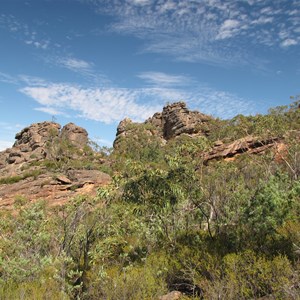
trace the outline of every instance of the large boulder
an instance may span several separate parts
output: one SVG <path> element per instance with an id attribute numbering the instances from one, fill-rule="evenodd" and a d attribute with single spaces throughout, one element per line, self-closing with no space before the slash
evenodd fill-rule
<path id="1" fill-rule="evenodd" d="M 83 128 L 78 126 L 73 123 L 68 123 L 62 128 L 60 136 L 63 139 L 65 139 L 69 141 L 75 146 L 81 149 L 85 147 L 88 143 L 88 135 L 87 131 Z"/>
<path id="2" fill-rule="evenodd" d="M 162 121 L 163 137 L 167 140 L 173 138 L 182 134 L 201 135 L 207 135 L 209 131 L 209 127 L 207 126 L 207 122 L 211 120 L 211 117 L 196 111 L 189 111 L 184 102 L 178 102 L 167 106 L 163 108 L 162 117 Z M 155 123 L 157 121 L 154 119 Z"/>

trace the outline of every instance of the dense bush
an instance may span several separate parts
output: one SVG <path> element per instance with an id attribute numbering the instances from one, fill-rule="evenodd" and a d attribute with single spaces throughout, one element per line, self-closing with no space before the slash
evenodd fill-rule
<path id="1" fill-rule="evenodd" d="M 299 110 L 296 104 L 288 108 L 277 108 L 265 116 L 244 117 L 240 115 L 229 121 L 217 120 L 213 126 L 219 130 L 208 137 L 193 139 L 183 136 L 164 145 L 155 136 L 144 133 L 150 128 L 133 128 L 137 134 L 121 141 L 110 157 L 113 161 L 113 183 L 98 190 L 97 197 L 79 197 L 60 207 L 50 208 L 42 201 L 33 204 L 21 197 L 16 199 L 14 211 L 0 211 L 0 299 L 156 299 L 169 291 L 178 290 L 185 294 L 186 299 L 257 299 L 265 297 L 272 299 L 300 299 L 300 255 L 300 159 L 299 138 L 295 131 L 299 129 Z M 232 140 L 250 134 L 264 137 L 285 136 L 287 148 L 280 158 L 275 159 L 272 151 L 260 156 L 242 155 L 232 161 L 218 161 L 203 165 L 201 153 L 210 149 L 215 140 L 225 138 Z M 78 163 L 62 155 L 58 160 L 50 159 L 48 168 L 63 168 Z M 87 162 L 93 163 L 94 156 L 87 154 Z M 74 151 L 67 145 L 60 145 L 67 151 Z M 60 153 L 61 148 L 54 149 Z"/>

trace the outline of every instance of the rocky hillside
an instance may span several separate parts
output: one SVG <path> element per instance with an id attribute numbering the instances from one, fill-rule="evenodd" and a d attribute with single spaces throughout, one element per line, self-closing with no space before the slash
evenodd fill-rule
<path id="1" fill-rule="evenodd" d="M 285 148 L 283 142 L 285 136 L 278 136 L 274 135 L 268 136 L 260 136 L 249 134 L 247 131 L 238 138 L 230 138 L 228 134 L 222 139 L 216 139 L 217 131 L 222 130 L 223 122 L 197 111 L 190 111 L 184 102 L 177 102 L 164 107 L 162 113 L 156 113 L 143 123 L 134 123 L 131 119 L 126 118 L 120 122 L 117 131 L 116 138 L 114 142 L 114 147 L 118 149 L 121 143 L 127 140 L 132 139 L 138 140 L 139 137 L 138 132 L 143 134 L 149 138 L 154 137 L 158 139 L 161 145 L 163 145 L 177 138 L 183 137 L 194 139 L 200 137 L 204 137 L 209 139 L 211 143 L 211 148 L 204 152 L 198 154 L 202 157 L 205 164 L 212 160 L 231 159 L 243 153 L 256 154 L 260 154 L 269 149 L 274 149 L 275 156 L 278 157 L 279 153 Z M 226 126 L 229 127 L 228 123 Z"/>
<path id="2" fill-rule="evenodd" d="M 52 204 L 60 204 L 77 195 L 82 194 L 94 195 L 98 187 L 111 181 L 110 176 L 100 171 L 106 162 L 101 156 L 93 151 L 89 145 L 88 134 L 86 130 L 72 123 L 68 124 L 61 128 L 59 124 L 52 122 L 35 123 L 16 134 L 14 146 L 0 153 L 0 207 L 10 207 L 16 198 L 21 197 L 33 200 L 42 198 L 48 200 Z M 275 160 L 282 160 L 286 151 L 285 139 L 289 138 L 290 130 L 286 130 L 281 132 L 274 130 L 269 135 L 267 130 L 261 133 L 256 129 L 261 127 L 260 122 L 270 122 L 270 126 L 274 126 L 274 122 L 261 116 L 257 120 L 241 117 L 228 121 L 223 121 L 196 111 L 190 111 L 184 102 L 177 102 L 164 107 L 162 112 L 156 113 L 143 123 L 135 123 L 127 118 L 121 121 L 117 129 L 116 138 L 114 142 L 114 156 L 108 159 L 122 165 L 119 159 L 146 149 L 148 154 L 147 160 L 154 160 L 153 153 L 165 145 L 184 138 L 193 141 L 200 139 L 207 145 L 202 149 L 197 150 L 197 155 L 206 166 L 210 161 L 223 160 L 232 160 L 244 153 L 253 154 L 261 154 L 271 149 Z M 299 137 L 299 130 L 292 130 L 293 134 Z M 115 171 L 121 169 L 117 166 Z M 285 127 L 280 123 L 281 128 Z"/>
<path id="3" fill-rule="evenodd" d="M 18 133 L 13 147 L 0 153 L 0 299 L 65 299 L 71 300 L 126 299 L 130 300 L 153 299 L 169 300 L 182 299 L 300 299 L 300 216 L 300 115 L 299 102 L 270 110 L 267 115 L 245 116 L 239 115 L 230 120 L 222 120 L 189 110 L 182 101 L 167 106 L 143 123 L 135 123 L 126 118 L 119 125 L 113 151 L 109 154 L 90 148 L 86 130 L 71 123 L 63 127 L 53 121 L 34 124 Z"/>
<path id="4" fill-rule="evenodd" d="M 16 198 L 26 198 L 32 201 L 42 198 L 49 201 L 52 204 L 60 204 L 77 195 L 82 194 L 95 194 L 97 188 L 103 184 L 107 184 L 110 180 L 110 176 L 98 170 L 87 170 L 86 166 L 77 166 L 73 163 L 80 160 L 95 164 L 96 166 L 104 162 L 100 158 L 96 156 L 88 145 L 88 135 L 86 130 L 72 123 L 67 124 L 62 129 L 59 124 L 52 122 L 42 122 L 33 124 L 15 135 L 16 140 L 12 148 L 7 149 L 0 153 L 0 207 L 10 207 Z"/>

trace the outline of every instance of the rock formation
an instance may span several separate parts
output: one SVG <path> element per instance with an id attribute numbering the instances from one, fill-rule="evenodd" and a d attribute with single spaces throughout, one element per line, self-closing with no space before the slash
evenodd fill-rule
<path id="1" fill-rule="evenodd" d="M 72 144 L 81 149 L 88 144 L 88 135 L 87 131 L 83 128 L 78 126 L 73 123 L 69 123 L 63 127 L 60 134 L 60 137 L 63 139 L 69 140 Z"/>
<path id="2" fill-rule="evenodd" d="M 3 208 L 11 209 L 15 200 L 21 197 L 29 201 L 35 201 L 41 199 L 46 200 L 51 206 L 56 205 L 62 205 L 76 196 L 83 195 L 95 196 L 98 187 L 108 184 L 111 180 L 110 176 L 98 170 L 71 170 L 66 174 L 57 174 L 43 170 L 41 174 L 37 176 L 31 176 L 15 183 L 7 184 L 0 184 L 0 209 Z"/>
<path id="3" fill-rule="evenodd" d="M 6 168 L 5 172 L 11 169 L 7 165 L 14 164 L 12 169 L 15 171 L 25 163 L 30 163 L 48 158 L 52 155 L 51 151 L 53 151 L 53 146 L 63 140 L 67 140 L 79 150 L 88 144 L 88 135 L 86 130 L 72 123 L 65 125 L 60 132 L 61 127 L 59 124 L 52 122 L 42 122 L 33 124 L 25 128 L 15 136 L 16 140 L 12 148 L 7 149 L 0 153 L 0 177 L 3 172 L 2 168 Z"/>
<path id="4" fill-rule="evenodd" d="M 42 198 L 53 204 L 63 203 L 74 196 L 85 192 L 91 195 L 95 194 L 98 187 L 111 181 L 110 176 L 97 170 L 77 170 L 72 168 L 69 170 L 49 170 L 44 163 L 47 160 L 55 164 L 59 158 L 55 156 L 60 155 L 62 160 L 66 158 L 70 160 L 84 157 L 85 153 L 83 149 L 88 145 L 88 135 L 86 130 L 72 123 L 65 125 L 62 129 L 59 124 L 52 122 L 34 123 L 15 135 L 16 141 L 13 147 L 0 152 L 0 207 L 10 207 L 16 197 L 21 196 L 30 200 L 34 200 Z M 66 142 L 72 150 L 64 153 L 65 149 L 61 145 Z M 98 164 L 100 163 L 100 159 L 98 159 Z"/>
<path id="5" fill-rule="evenodd" d="M 262 140 L 255 137 L 249 136 L 245 137 L 237 140 L 230 143 L 224 144 L 223 142 L 219 141 L 216 142 L 214 147 L 207 153 L 203 153 L 204 164 L 211 160 L 228 159 L 232 158 L 241 153 L 258 154 L 264 152 L 268 149 L 273 147 L 278 144 L 279 140 L 278 138 L 273 138 Z"/>
<path id="6" fill-rule="evenodd" d="M 162 140 L 167 141 L 173 138 L 175 138 L 183 134 L 186 134 L 190 136 L 205 136 L 209 134 L 209 121 L 213 120 L 213 118 L 209 116 L 196 111 L 190 111 L 184 102 L 177 102 L 164 107 L 162 113 L 156 113 L 151 117 L 140 125 L 144 125 L 148 124 L 153 126 L 148 130 L 150 134 L 160 136 Z M 131 134 L 134 134 L 134 127 L 129 125 L 135 124 L 137 125 L 140 123 L 134 123 L 128 118 L 127 118 L 120 122 L 117 131 L 116 138 L 114 143 L 114 147 L 117 147 L 118 143 L 122 137 L 125 137 Z"/>
<path id="7" fill-rule="evenodd" d="M 182 298 L 183 298 L 183 294 L 181 292 L 177 291 L 173 291 L 169 293 L 160 297 L 159 296 L 159 300 L 178 300 Z"/>
<path id="8" fill-rule="evenodd" d="M 164 139 L 168 140 L 182 134 L 199 135 L 207 135 L 209 131 L 207 124 L 212 118 L 211 117 L 196 111 L 192 111 L 188 110 L 184 102 L 178 102 L 173 104 L 165 106 L 161 114 L 156 114 L 145 122 L 155 125 L 154 126 L 160 125 Z M 161 121 L 159 125 L 159 120 Z"/>
<path id="9" fill-rule="evenodd" d="M 144 135 L 153 135 L 159 137 L 162 145 L 166 143 L 170 140 L 178 137 L 184 134 L 190 137 L 209 136 L 212 130 L 214 121 L 217 121 L 209 116 L 196 111 L 189 111 L 184 102 L 177 102 L 164 107 L 162 113 L 156 113 L 143 123 L 135 123 L 131 120 L 127 118 L 120 122 L 117 131 L 114 147 L 118 148 L 119 143 L 122 139 L 130 136 L 137 137 L 137 130 L 142 128 Z M 274 159 L 280 159 L 279 151 L 284 148 L 283 142 L 284 138 L 280 139 L 276 137 L 262 139 L 248 135 L 244 137 L 231 142 L 219 141 L 215 141 L 213 146 L 210 151 L 198 154 L 203 158 L 203 161 L 206 165 L 209 161 L 223 159 L 230 160 L 243 153 L 255 154 L 264 153 L 267 149 L 274 148 Z M 145 125 L 151 125 L 148 127 Z"/>

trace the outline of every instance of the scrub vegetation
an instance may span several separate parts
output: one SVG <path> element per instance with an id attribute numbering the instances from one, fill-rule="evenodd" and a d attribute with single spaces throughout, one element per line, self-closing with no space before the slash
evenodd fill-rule
<path id="1" fill-rule="evenodd" d="M 211 134 L 206 137 L 191 138 L 183 136 L 170 141 L 165 145 L 161 145 L 155 136 L 145 135 L 143 130 L 137 130 L 135 136 L 128 135 L 108 157 L 111 162 L 112 183 L 99 189 L 96 197 L 81 196 L 71 200 L 63 206 L 49 207 L 43 200 L 33 203 L 16 198 L 14 212 L 0 211 L 0 299 L 86 299 L 125 300 L 156 299 L 170 291 L 182 291 L 184 299 L 260 299 L 300 299 L 300 116 L 299 101 L 289 106 L 272 109 L 267 115 L 238 116 L 230 120 L 215 120 Z M 229 161 L 212 161 L 205 165 L 201 153 L 209 151 L 215 141 L 225 139 L 232 141 L 247 135 L 263 138 L 274 137 L 283 138 L 286 148 L 276 157 L 272 148 L 260 155 L 242 154 Z"/>

